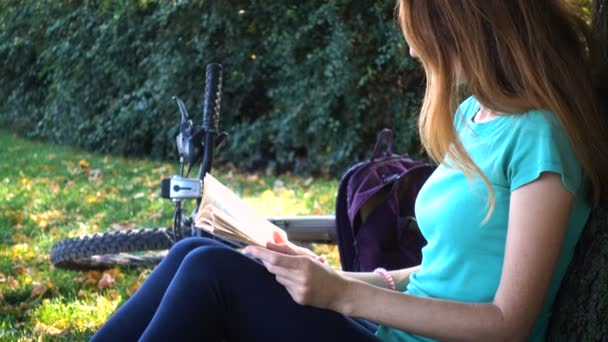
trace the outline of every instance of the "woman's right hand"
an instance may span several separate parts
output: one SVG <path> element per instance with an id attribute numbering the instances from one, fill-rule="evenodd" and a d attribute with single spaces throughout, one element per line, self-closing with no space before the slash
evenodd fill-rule
<path id="1" fill-rule="evenodd" d="M 287 240 L 287 242 L 280 234 L 276 233 L 272 235 L 274 240 L 273 242 L 268 242 L 266 246 L 267 249 L 284 254 L 291 255 L 306 255 L 311 257 L 324 263 L 324 260 L 309 249 L 299 246 Z"/>

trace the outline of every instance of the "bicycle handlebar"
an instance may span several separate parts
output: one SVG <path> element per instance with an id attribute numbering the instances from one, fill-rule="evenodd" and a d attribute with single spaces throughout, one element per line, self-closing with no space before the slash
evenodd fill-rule
<path id="1" fill-rule="evenodd" d="M 206 70 L 206 77 L 203 119 L 203 129 L 207 132 L 211 132 L 218 133 L 220 104 L 222 89 L 222 65 L 215 63 L 207 65 Z"/>
<path id="2" fill-rule="evenodd" d="M 204 150 L 202 163 L 199 172 L 199 179 L 203 179 L 205 175 L 211 168 L 215 146 L 215 140 L 219 130 L 219 117 L 222 89 L 222 65 L 214 63 L 206 66 L 206 73 L 205 94 L 203 108 L 203 123 L 202 127 L 205 135 L 204 144 Z"/>

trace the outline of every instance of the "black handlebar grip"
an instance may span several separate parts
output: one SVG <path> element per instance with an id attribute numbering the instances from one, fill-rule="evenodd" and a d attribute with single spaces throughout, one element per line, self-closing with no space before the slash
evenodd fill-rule
<path id="1" fill-rule="evenodd" d="M 213 63 L 206 66 L 206 75 L 205 92 L 203 114 L 203 129 L 207 132 L 218 132 L 219 128 L 219 117 L 222 86 L 222 64 Z"/>

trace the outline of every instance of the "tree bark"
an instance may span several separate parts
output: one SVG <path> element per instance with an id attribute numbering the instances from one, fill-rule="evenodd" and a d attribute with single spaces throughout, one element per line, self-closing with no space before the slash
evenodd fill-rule
<path id="1" fill-rule="evenodd" d="M 547 341 L 608 341 L 608 204 L 604 200 L 604 204 L 594 209 L 577 245 L 575 254 L 564 279 L 553 307 L 553 314 L 548 328 Z M 603 99 L 608 109 L 608 0 L 595 0 L 593 11 L 593 32 L 590 53 L 595 68 L 594 73 L 594 82 L 599 93 L 603 95 Z"/>
<path id="2" fill-rule="evenodd" d="M 587 225 L 577 245 L 575 254 L 564 279 L 553 307 L 553 313 L 548 330 L 547 341 L 608 341 L 608 206 L 604 205 L 595 209 L 592 213 Z"/>

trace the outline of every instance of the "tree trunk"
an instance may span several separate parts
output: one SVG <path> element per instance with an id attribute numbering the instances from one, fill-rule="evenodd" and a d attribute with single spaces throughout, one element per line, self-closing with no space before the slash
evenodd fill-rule
<path id="1" fill-rule="evenodd" d="M 608 341 L 608 204 L 605 200 L 603 205 L 594 209 L 577 245 L 575 254 L 563 281 L 554 306 L 547 337 L 548 341 Z M 594 4 L 593 27 L 593 39 L 591 51 L 592 60 L 595 65 L 594 81 L 608 106 L 608 48 L 608 0 L 596 0 Z"/>
<path id="2" fill-rule="evenodd" d="M 608 341 L 608 206 L 604 206 L 594 210 L 586 227 L 578 243 L 573 260 L 563 281 L 554 305 L 552 316 L 548 331 L 548 341 Z"/>

